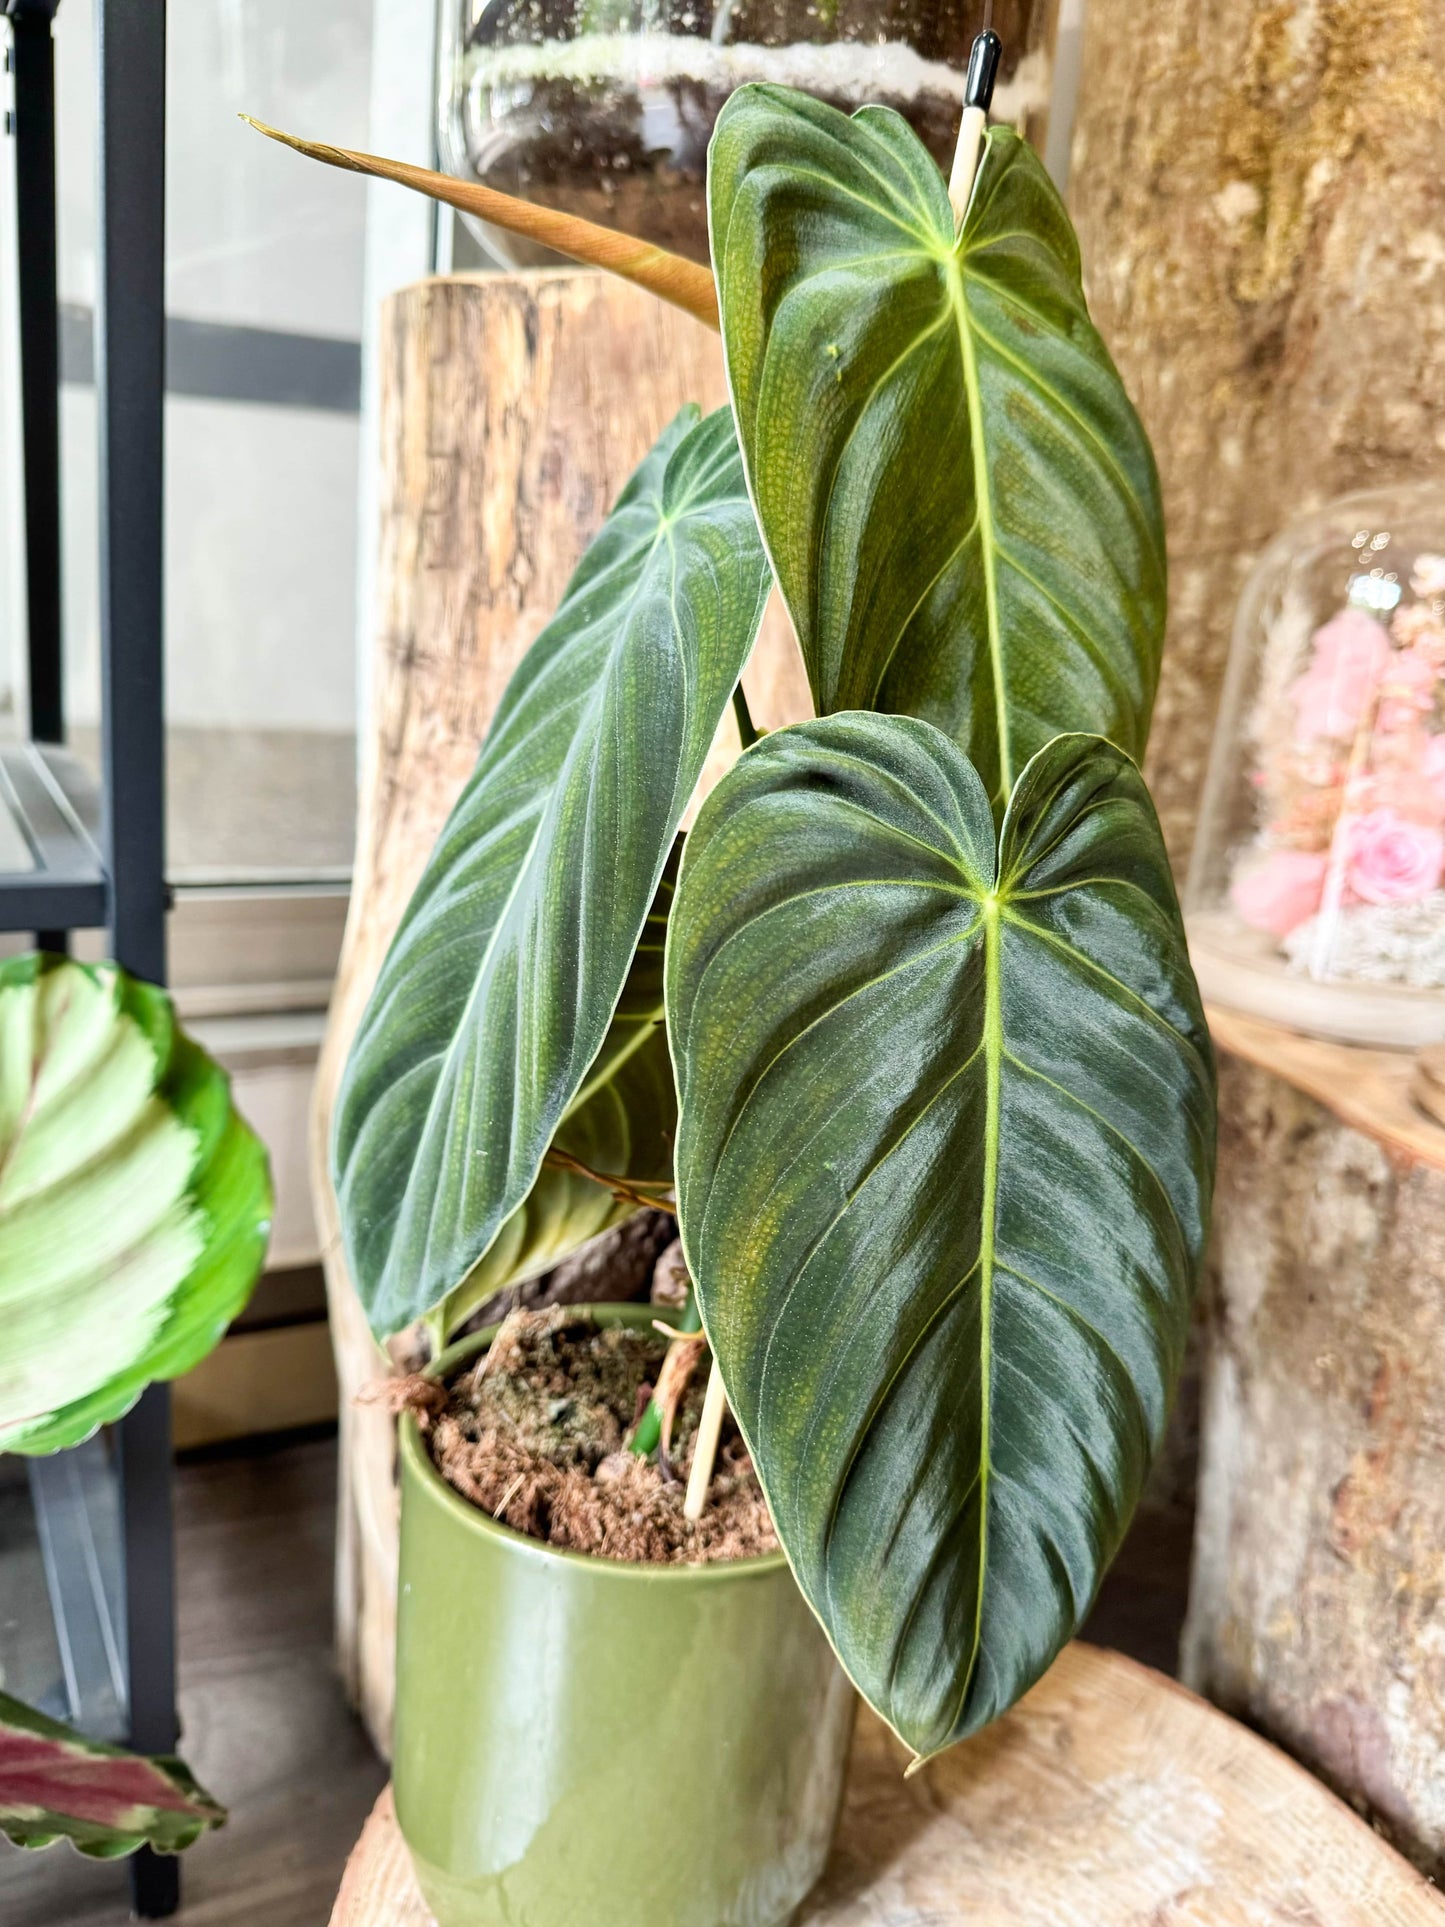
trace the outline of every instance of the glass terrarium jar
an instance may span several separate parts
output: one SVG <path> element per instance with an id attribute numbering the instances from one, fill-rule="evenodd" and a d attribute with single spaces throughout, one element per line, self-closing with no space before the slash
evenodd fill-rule
<path id="1" fill-rule="evenodd" d="M 1185 902 L 1192 952 L 1205 997 L 1314 1033 L 1366 1044 L 1407 1047 L 1445 1039 L 1445 484 L 1403 486 L 1344 498 L 1290 526 L 1263 554 L 1242 595 Z"/>
<path id="2" fill-rule="evenodd" d="M 801 88 L 850 111 L 867 101 L 884 102 L 903 112 L 947 173 L 958 131 L 969 48 L 985 14 L 983 0 L 441 0 L 439 149 L 444 167 L 464 178 L 614 227 L 703 262 L 708 259 L 704 160 L 714 121 L 728 95 L 744 81 L 769 80 Z M 1048 110 L 1049 60 L 1041 45 L 1052 0 L 996 0 L 992 23 L 1005 44 L 994 116 L 1024 124 Z M 507 266 L 529 266 L 551 258 L 533 245 L 473 222 L 485 245 Z"/>

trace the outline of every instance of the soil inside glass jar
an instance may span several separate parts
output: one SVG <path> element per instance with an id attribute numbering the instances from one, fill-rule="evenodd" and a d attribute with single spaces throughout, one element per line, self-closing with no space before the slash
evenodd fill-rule
<path id="1" fill-rule="evenodd" d="M 635 235 L 704 264 L 710 259 L 705 191 L 706 152 L 713 125 L 730 91 L 678 79 L 644 96 L 640 91 L 553 80 L 536 83 L 530 105 L 536 128 L 524 145 L 516 139 L 515 121 L 506 148 L 484 167 L 487 184 L 525 199 Z M 946 94 L 886 102 L 901 110 L 942 167 L 947 163 L 957 132 L 959 105 Z M 664 108 L 672 138 L 654 145 L 650 140 Z M 505 236 L 500 243 L 513 255 L 527 245 Z M 840 96 L 830 103 L 851 112 L 854 102 Z"/>
<path id="2" fill-rule="evenodd" d="M 471 47 L 465 59 L 461 123 L 469 170 L 491 187 L 625 231 L 705 263 L 709 259 L 705 183 L 707 146 L 718 114 L 731 93 L 747 80 L 769 80 L 796 87 L 849 114 L 867 102 L 893 107 L 909 122 L 946 174 L 957 137 L 964 86 L 963 72 L 939 59 L 925 59 L 904 41 L 803 41 L 785 46 L 719 44 L 693 33 L 589 33 L 567 38 Z M 488 231 L 487 242 L 514 266 L 531 265 L 543 257 L 524 243 Z M 1016 77 L 1024 94 L 1036 84 L 1031 66 Z"/>

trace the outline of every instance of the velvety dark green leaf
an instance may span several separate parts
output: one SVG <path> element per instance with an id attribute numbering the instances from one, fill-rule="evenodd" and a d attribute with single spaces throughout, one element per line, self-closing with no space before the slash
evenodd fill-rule
<path id="1" fill-rule="evenodd" d="M 482 1304 L 506 1288 L 536 1277 L 591 1239 L 634 1214 L 639 1205 L 552 1156 L 560 1151 L 590 1172 L 670 1194 L 676 1121 L 675 1091 L 664 1025 L 663 960 L 666 931 L 682 838 L 677 839 L 609 1031 L 585 1081 L 563 1119 L 531 1191 L 507 1220 L 470 1276 L 445 1300 L 443 1326 L 451 1334 Z"/>
<path id="2" fill-rule="evenodd" d="M 352 1273 L 374 1329 L 385 1335 L 428 1311 L 467 1277 L 529 1193 L 557 1130 L 582 1093 L 654 1042 L 655 1023 L 612 1024 L 675 833 L 760 622 L 770 581 L 726 410 L 700 422 L 690 409 L 671 426 L 637 472 L 574 576 L 562 605 L 513 676 L 475 770 L 441 836 L 395 938 L 354 1042 L 338 1104 L 332 1164 Z"/>
<path id="3" fill-rule="evenodd" d="M 777 576 L 803 648 L 819 713 L 866 707 L 921 716 L 939 725 L 971 756 L 999 810 L 1025 760 L 1059 732 L 1088 729 L 1142 755 L 1157 678 L 1165 605 L 1164 545 L 1156 474 L 1146 438 L 1084 304 L 1076 241 L 1065 210 L 1035 153 L 1008 128 L 991 129 L 960 236 L 938 168 L 906 123 L 890 110 L 869 106 L 851 117 L 800 93 L 752 84 L 734 93 L 718 119 L 709 160 L 710 219 L 727 364 L 749 481 Z"/>
<path id="4" fill-rule="evenodd" d="M 920 720 L 847 714 L 781 731 L 746 753 L 710 796 L 689 839 L 668 938 L 668 1018 L 681 1095 L 677 1179 L 682 1234 L 708 1331 L 797 1578 L 857 1685 L 911 1747 L 924 1756 L 973 1731 L 1016 1700 L 1079 1625 L 1121 1537 L 1165 1424 L 1207 1223 L 1213 1160 L 1213 1061 L 1157 822 L 1137 769 L 1097 737 L 1060 737 L 1027 764 L 1007 808 L 998 855 L 984 784 L 949 739 Z"/>
<path id="5" fill-rule="evenodd" d="M 19 1847 L 40 1848 L 66 1838 L 88 1857 L 111 1858 L 129 1854 L 144 1844 L 171 1853 L 190 1845 L 201 1833 L 224 1822 L 225 1811 L 205 1793 L 181 1761 L 168 1757 L 147 1758 L 91 1741 L 0 1692 L 0 1831 Z"/>
<path id="6" fill-rule="evenodd" d="M 148 1383 L 187 1371 L 211 1350 L 250 1295 L 264 1259 L 273 1202 L 264 1148 L 232 1108 L 228 1078 L 177 1026 L 166 994 L 116 968 L 30 954 L 0 965 L 0 1450 L 39 1454 L 72 1445 L 128 1410 Z"/>

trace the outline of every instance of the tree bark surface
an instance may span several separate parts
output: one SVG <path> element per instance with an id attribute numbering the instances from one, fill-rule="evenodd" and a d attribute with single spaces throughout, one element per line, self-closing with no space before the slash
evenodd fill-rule
<path id="1" fill-rule="evenodd" d="M 1187 858 L 1239 588 L 1260 547 L 1294 516 L 1342 492 L 1445 472 L 1445 103 L 1438 57 L 1445 42 L 1445 0 L 1087 0 L 1085 52 L 1070 187 L 1093 311 L 1156 446 L 1164 489 L 1171 565 L 1171 627 L 1147 770 L 1176 861 Z"/>
<path id="2" fill-rule="evenodd" d="M 1322 1076 L 1312 1096 L 1266 1063 L 1267 1025 L 1243 1026 L 1256 1061 L 1221 1055 L 1221 1153 L 1207 1302 L 1199 1502 L 1183 1675 L 1189 1684 L 1265 1731 L 1354 1802 L 1432 1873 L 1445 1872 L 1445 1130 L 1401 1117 L 1409 1065 L 1390 1066 L 1387 1054 L 1309 1043 L 1308 1051 L 1334 1059 L 1334 1101 Z M 1360 1092 L 1379 1081 L 1380 1137 L 1360 1128 Z"/>
<path id="3" fill-rule="evenodd" d="M 338 1636 L 343 1673 L 380 1748 L 390 1750 L 397 1539 L 393 1422 L 379 1405 L 356 1404 L 356 1394 L 387 1371 L 346 1273 L 327 1154 L 332 1109 L 347 1050 L 390 940 L 442 824 L 474 763 L 495 707 L 517 662 L 555 609 L 577 561 L 637 462 L 684 402 L 716 408 L 727 399 L 718 337 L 640 290 L 598 274 L 566 270 L 430 279 L 389 298 L 378 348 L 382 359 L 378 600 L 372 700 L 364 731 L 357 851 L 350 910 L 313 1105 L 312 1168 L 341 1388 L 341 1471 L 337 1587 Z M 768 728 L 810 713 L 805 677 L 786 618 L 774 603 L 744 680 L 755 722 Z M 699 795 L 738 753 L 736 725 L 725 716 Z"/>
<path id="4" fill-rule="evenodd" d="M 1011 1714 L 906 1780 L 904 1749 L 866 1709 L 860 1717 L 838 1836 L 825 1877 L 797 1916 L 797 1927 L 1176 1927 L 1445 1927 L 1445 1902 L 1350 1811 L 1268 1744 L 1172 1683 L 1123 1657 L 1076 1643 Z M 388 1790 L 381 1797 L 348 1864 L 330 1927 L 434 1927 L 415 1886 Z"/>

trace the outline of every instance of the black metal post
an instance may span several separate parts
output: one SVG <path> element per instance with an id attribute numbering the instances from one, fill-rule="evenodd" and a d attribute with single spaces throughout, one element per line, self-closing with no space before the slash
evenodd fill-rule
<path id="1" fill-rule="evenodd" d="M 163 583 L 164 220 L 166 0 L 96 0 L 99 83 L 99 253 L 96 378 L 100 439 L 100 587 L 103 700 L 102 756 L 111 951 L 123 967 L 154 983 L 166 976 L 164 836 Z M 170 1410 L 166 1386 L 152 1386 L 119 1428 L 131 1744 L 146 1752 L 173 1750 L 177 1740 Z M 179 1905 L 178 1863 L 144 1851 L 131 1862 L 134 1909 L 145 1918 L 165 1917 Z"/>
<path id="2" fill-rule="evenodd" d="M 55 83 L 52 23 L 59 0 L 3 0 L 11 24 L 17 207 L 19 323 L 28 626 L 29 733 L 33 740 L 56 744 L 64 740 L 62 670 L 59 439 L 59 374 L 56 215 Z"/>
<path id="3" fill-rule="evenodd" d="M 52 24 L 59 0 L 2 0 L 12 28 L 7 64 L 13 74 L 16 190 L 23 483 L 25 511 L 29 709 L 29 736 L 35 741 L 58 744 L 64 741 L 61 538 L 54 46 Z M 68 932 L 46 928 L 36 933 L 37 948 L 56 952 L 69 949 Z"/>

